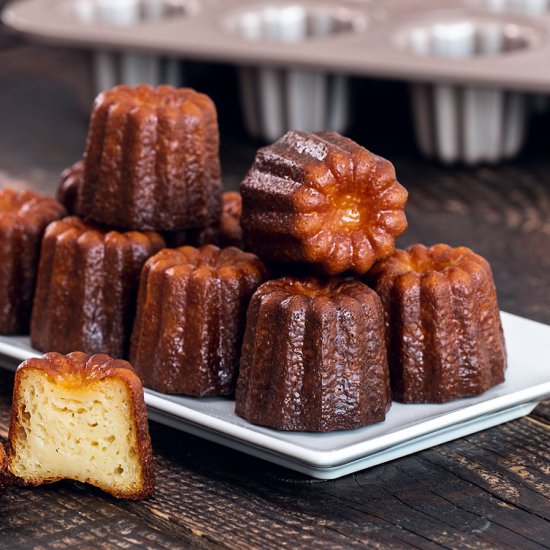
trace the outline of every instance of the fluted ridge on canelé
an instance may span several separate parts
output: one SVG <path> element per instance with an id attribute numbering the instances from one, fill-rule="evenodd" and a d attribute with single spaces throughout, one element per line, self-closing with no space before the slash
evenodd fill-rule
<path id="1" fill-rule="evenodd" d="M 32 191 L 18 191 L 8 188 L 0 190 L 0 334 L 24 334 L 28 332 L 42 237 L 46 226 L 51 222 L 65 215 L 64 207 L 53 198 L 40 195 Z"/>
<path id="2" fill-rule="evenodd" d="M 48 225 L 43 239 L 31 325 L 31 339 L 33 347 L 45 351 L 64 353 L 80 350 L 89 353 L 106 353 L 118 358 L 126 357 L 132 325 L 140 271 L 146 260 L 164 246 L 164 241 L 158 233 L 133 231 L 119 232 L 85 222 L 77 217 L 69 217 Z"/>
<path id="3" fill-rule="evenodd" d="M 263 283 L 254 294 L 249 307 L 236 392 L 236 412 L 251 423 L 273 427 L 277 429 L 322 432 L 343 429 L 352 429 L 383 420 L 391 402 L 389 377 L 384 336 L 382 304 L 374 291 L 361 282 L 335 278 L 329 281 L 285 277 Z"/>
<path id="4" fill-rule="evenodd" d="M 212 244 L 198 248 L 188 246 L 163 250 L 148 260 L 142 271 L 138 299 L 138 306 L 131 344 L 131 361 L 146 386 L 161 392 L 201 396 L 226 395 L 233 393 L 238 365 L 246 311 L 250 297 L 266 276 L 266 268 L 259 258 L 233 247 L 220 249 Z"/>
<path id="5" fill-rule="evenodd" d="M 240 187 L 243 200 L 242 225 L 247 245 L 262 258 L 272 261 L 311 264 L 332 276 L 349 270 L 362 275 L 379 259 L 387 256 L 394 250 L 395 240 L 407 227 L 404 207 L 408 192 L 397 182 L 393 165 L 388 161 L 373 154 L 350 139 L 329 131 L 310 133 L 291 131 L 273 144 L 259 150 L 252 166 Z"/>
<path id="6" fill-rule="evenodd" d="M 441 243 L 430 248 L 417 244 L 405 250 L 396 250 L 392 256 L 376 265 L 369 274 L 369 279 L 380 296 L 385 307 L 385 318 L 391 376 L 394 399 L 407 403 L 440 402 L 477 395 L 503 381 L 506 367 L 506 352 L 496 293 L 490 266 L 486 260 L 465 247 L 452 248 Z"/>
<path id="7" fill-rule="evenodd" d="M 176 89 L 170 86 L 160 86 L 156 88 L 144 84 L 134 87 L 118 86 L 99 95 L 95 101 L 91 117 L 84 159 L 84 177 L 77 204 L 77 214 L 98 222 L 131 229 L 172 231 L 209 225 L 219 219 L 221 208 L 221 173 L 219 157 L 219 133 L 215 106 L 209 97 L 189 88 Z"/>

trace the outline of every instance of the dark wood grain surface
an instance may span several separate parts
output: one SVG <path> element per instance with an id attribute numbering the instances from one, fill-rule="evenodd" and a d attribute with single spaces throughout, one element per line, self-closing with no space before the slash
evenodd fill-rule
<path id="1" fill-rule="evenodd" d="M 153 423 L 151 429 L 157 467 L 158 489 L 156 497 L 144 503 L 120 502 L 81 484 L 63 483 L 36 489 L 15 488 L 0 497 L 0 548 L 183 548 L 191 545 L 206 548 L 350 548 L 364 546 L 376 548 L 501 548 L 525 549 L 550 547 L 550 402 L 545 402 L 525 418 L 333 481 L 319 481 Z M 542 114 L 534 119 L 525 152 L 513 163 L 478 168 L 446 167 L 421 159 L 414 148 L 404 85 L 357 80 L 354 84 L 354 123 L 350 134 L 361 143 L 395 162 L 400 180 L 411 192 L 407 210 L 410 227 L 399 244 L 444 242 L 469 245 L 492 262 L 502 309 L 550 324 L 550 115 Z M 0 51 L 0 173 L 49 192 L 55 189 L 59 171 L 80 156 L 85 137 L 89 79 L 86 55 L 15 46 Z M 187 73 L 193 85 L 212 94 L 219 106 L 222 132 L 222 155 L 226 186 L 234 189 L 250 164 L 257 145 L 246 138 L 240 126 L 234 72 L 227 66 L 190 66 Z M 0 440 L 6 439 L 13 375 L 0 369 Z"/>

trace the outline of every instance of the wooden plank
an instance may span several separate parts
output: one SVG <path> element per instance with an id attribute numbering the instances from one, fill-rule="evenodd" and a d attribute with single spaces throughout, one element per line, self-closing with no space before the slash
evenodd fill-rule
<path id="1" fill-rule="evenodd" d="M 85 536 L 71 516 L 90 515 L 87 525 L 102 525 L 107 514 L 113 520 L 93 534 L 95 542 L 109 539 L 126 541 L 120 521 L 131 524 L 136 541 L 148 536 L 156 544 L 156 532 L 161 532 L 168 547 L 174 540 L 191 541 L 205 547 L 213 546 L 277 548 L 293 541 L 297 546 L 346 548 L 366 544 L 380 548 L 407 546 L 422 548 L 492 548 L 496 543 L 503 548 L 542 548 L 548 531 L 550 476 L 547 444 L 549 427 L 537 420 L 526 418 L 338 480 L 326 482 L 315 480 L 156 424 L 152 428 L 159 483 L 157 497 L 144 503 L 119 502 L 83 485 L 68 483 L 36 490 L 15 489 L 0 501 L 0 545 L 3 536 L 23 547 L 29 539 L 13 537 L 10 527 L 15 516 L 24 536 L 34 537 L 33 524 L 26 510 L 47 508 L 43 516 L 35 516 L 36 525 L 49 524 L 42 536 L 46 547 L 55 538 L 61 525 L 72 541 Z M 0 435 L 7 434 L 11 374 L 0 370 Z M 80 501 L 87 504 L 81 508 L 74 504 Z"/>
<path id="2" fill-rule="evenodd" d="M 183 461 L 177 455 L 178 444 L 174 443 L 168 448 L 162 448 L 161 455 L 169 460 L 161 465 L 162 477 L 178 479 L 180 470 L 187 471 L 179 487 L 188 498 L 176 499 L 169 490 L 158 495 L 154 507 L 170 517 L 173 522 L 192 521 L 196 528 L 212 535 L 227 530 L 234 544 L 257 544 L 262 540 L 269 549 L 281 544 L 280 536 L 290 536 L 297 541 L 303 540 L 295 530 L 293 519 L 298 519 L 300 529 L 314 528 L 320 539 L 337 545 L 342 539 L 334 538 L 333 530 L 348 538 L 344 544 L 351 545 L 355 541 L 384 544 L 406 544 L 425 546 L 430 542 L 448 547 L 493 547 L 495 540 L 511 547 L 532 548 L 542 547 L 541 536 L 548 528 L 548 522 L 526 511 L 531 505 L 532 491 L 521 490 L 516 497 L 505 500 L 499 492 L 506 491 L 508 482 L 484 487 L 477 479 L 469 480 L 460 470 L 471 468 L 459 454 L 456 459 L 440 449 L 430 451 L 445 467 L 440 466 L 438 478 L 432 475 L 434 458 L 424 461 L 424 478 L 409 470 L 425 453 L 327 483 L 311 480 L 298 475 L 228 451 L 216 455 L 212 444 L 196 441 Z M 467 445 L 465 458 L 477 467 L 476 456 L 480 449 L 474 445 Z M 508 525 L 508 517 L 501 517 L 503 508 L 517 518 L 517 524 Z M 267 538 L 263 517 L 273 531 L 273 543 Z M 548 474 L 535 471 L 544 483 L 548 483 Z M 521 424 L 519 432 L 529 434 Z M 204 486 L 204 477 L 208 477 L 208 486 Z"/>
<path id="3" fill-rule="evenodd" d="M 120 509 L 116 504 L 97 497 L 93 491 L 80 489 L 72 484 L 58 484 L 53 486 L 34 489 L 21 488 L 13 489 L 0 498 L 0 548 L 61 548 L 65 547 L 94 548 L 127 548 L 133 546 L 142 546 L 146 548 L 173 549 L 182 547 L 186 541 L 182 536 L 175 536 L 150 522 Z"/>

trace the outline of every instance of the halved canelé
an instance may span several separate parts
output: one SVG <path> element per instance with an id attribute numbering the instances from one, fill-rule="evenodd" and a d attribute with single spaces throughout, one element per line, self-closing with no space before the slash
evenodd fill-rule
<path id="1" fill-rule="evenodd" d="M 154 474 L 151 446 L 142 386 L 139 378 L 127 361 L 116 360 L 105 354 L 88 355 L 80 352 L 75 352 L 65 356 L 57 353 L 49 353 L 40 358 L 30 359 L 22 363 L 16 372 L 8 446 L 9 471 L 21 482 L 30 485 L 39 485 L 65 479 L 89 483 L 119 498 L 140 499 L 151 496 L 154 491 Z"/>

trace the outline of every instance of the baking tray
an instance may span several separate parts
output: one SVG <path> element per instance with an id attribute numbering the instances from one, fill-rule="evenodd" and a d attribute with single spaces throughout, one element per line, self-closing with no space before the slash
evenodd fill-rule
<path id="1" fill-rule="evenodd" d="M 442 81 L 532 91 L 550 92 L 550 71 L 546 70 L 550 61 L 550 9 L 531 10 L 536 14 L 518 13 L 515 0 L 345 0 L 341 1 L 319 0 L 163 0 L 159 3 L 147 0 L 19 0 L 8 5 L 2 15 L 5 24 L 32 38 L 58 44 L 110 50 L 130 50 L 180 56 L 187 59 L 204 59 L 262 66 L 307 67 L 333 72 L 417 81 Z M 142 16 L 148 5 L 168 6 L 151 17 Z M 443 39 L 435 51 L 425 48 L 432 40 Z M 473 37 L 473 46 L 464 48 L 465 33 Z M 134 16 L 115 8 L 133 6 Z M 526 6 L 537 6 L 541 0 L 527 0 Z M 100 7 L 106 5 L 110 7 L 107 12 Z"/>
<path id="2" fill-rule="evenodd" d="M 6 7 L 3 22 L 33 39 L 91 49 L 96 94 L 119 83 L 133 85 L 141 81 L 156 85 L 166 82 L 177 86 L 185 84 L 180 59 L 202 59 L 231 62 L 238 67 L 242 111 L 246 128 L 253 137 L 271 143 L 289 130 L 314 131 L 329 129 L 345 134 L 352 119 L 349 75 L 366 75 L 411 81 L 411 101 L 416 140 L 422 153 L 446 163 L 494 163 L 517 156 L 524 142 L 531 113 L 548 104 L 547 97 L 528 98 L 517 90 L 550 91 L 550 43 L 550 0 L 260 0 L 31 0 L 20 0 Z"/>
<path id="3" fill-rule="evenodd" d="M 150 419 L 320 479 L 332 479 L 385 462 L 479 431 L 528 414 L 540 400 L 550 396 L 550 326 L 502 312 L 509 362 L 505 382 L 478 397 L 458 400 L 443 405 L 405 405 L 394 402 L 385 422 L 355 430 L 319 434 L 278 431 L 253 425 L 234 414 L 234 401 L 224 398 L 199 399 L 165 395 L 146 389 L 145 396 Z M 40 354 L 30 347 L 28 337 L 0 337 L 0 366 L 14 369 L 20 361 Z"/>

